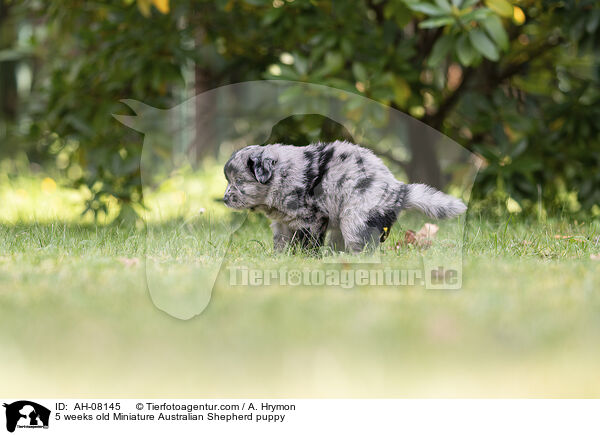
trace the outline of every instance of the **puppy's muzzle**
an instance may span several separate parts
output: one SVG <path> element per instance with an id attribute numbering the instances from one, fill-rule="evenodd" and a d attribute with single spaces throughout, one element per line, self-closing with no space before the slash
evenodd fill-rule
<path id="1" fill-rule="evenodd" d="M 226 206 L 231 207 L 232 205 L 232 196 L 233 196 L 230 192 L 226 192 L 223 198 L 223 200 Z"/>
<path id="2" fill-rule="evenodd" d="M 239 203 L 239 198 L 236 192 L 234 192 L 229 186 L 225 192 L 223 199 L 225 205 L 231 208 L 239 208 L 240 204 Z"/>

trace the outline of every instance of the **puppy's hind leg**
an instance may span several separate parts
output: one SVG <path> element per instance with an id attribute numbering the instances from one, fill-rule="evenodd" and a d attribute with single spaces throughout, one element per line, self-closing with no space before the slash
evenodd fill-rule
<path id="1" fill-rule="evenodd" d="M 381 229 L 367 225 L 366 220 L 357 213 L 351 213 L 344 216 L 340 219 L 340 227 L 343 237 L 345 243 L 345 247 L 348 252 L 359 253 L 366 250 L 371 251 L 376 248 L 379 244 L 381 233 Z"/>
<path id="2" fill-rule="evenodd" d="M 329 234 L 328 246 L 331 248 L 333 252 L 343 252 L 345 249 L 345 244 L 343 235 L 340 228 L 331 228 Z"/>

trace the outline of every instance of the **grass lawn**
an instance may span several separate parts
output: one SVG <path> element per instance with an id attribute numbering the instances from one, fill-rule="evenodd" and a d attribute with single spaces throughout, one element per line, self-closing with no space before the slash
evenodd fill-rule
<path id="1" fill-rule="evenodd" d="M 57 397 L 268 397 L 596 397 L 600 395 L 600 296 L 600 262 L 590 257 L 600 252 L 600 222 L 530 221 L 518 217 L 489 220 L 468 216 L 462 249 L 442 241 L 446 235 L 462 236 L 458 222 L 443 223 L 434 245 L 425 252 L 410 247 L 392 248 L 407 228 L 417 229 L 424 219 L 409 217 L 397 223 L 382 252 L 387 263 L 403 268 L 431 252 L 454 259 L 462 257 L 463 285 L 459 291 L 426 290 L 421 286 L 357 286 L 347 289 L 340 286 L 231 286 L 227 266 L 238 265 L 269 269 L 280 267 L 318 269 L 369 267 L 362 264 L 327 263 L 322 256 L 273 254 L 267 220 L 251 215 L 230 240 L 218 230 L 231 221 L 226 210 L 193 218 L 169 218 L 143 226 L 96 225 L 81 220 L 67 206 L 46 219 L 26 215 L 5 215 L 0 226 L 0 383 L 3 397 Z M 174 318 L 156 307 L 147 288 L 158 285 L 174 296 L 185 286 L 202 287 L 203 281 L 193 273 L 206 265 L 221 268 L 209 305 L 203 313 L 186 321 Z M 0 190 L 0 197 L 14 193 L 14 186 Z"/>

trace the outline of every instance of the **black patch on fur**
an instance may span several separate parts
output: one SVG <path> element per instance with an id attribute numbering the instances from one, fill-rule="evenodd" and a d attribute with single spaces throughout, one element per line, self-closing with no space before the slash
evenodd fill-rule
<path id="1" fill-rule="evenodd" d="M 341 188 L 346 181 L 347 179 L 347 175 L 345 174 L 343 174 L 339 179 L 337 182 L 337 187 L 340 188 Z"/>
<path id="2" fill-rule="evenodd" d="M 299 208 L 300 203 L 297 197 L 292 197 L 287 201 L 285 205 L 286 209 L 291 211 L 296 210 Z"/>
<path id="3" fill-rule="evenodd" d="M 405 184 L 401 184 L 397 191 L 397 195 L 394 202 L 397 207 L 401 209 L 402 208 L 404 208 L 406 198 L 408 191 L 408 186 Z"/>
<path id="4" fill-rule="evenodd" d="M 324 194 L 324 190 L 322 184 L 320 183 L 314 186 L 312 194 L 315 197 L 320 197 Z"/>
<path id="5" fill-rule="evenodd" d="M 251 157 L 249 157 L 246 163 L 246 165 L 248 169 L 254 178 L 256 179 L 255 172 L 255 159 L 254 159 Z"/>
<path id="6" fill-rule="evenodd" d="M 313 216 L 315 216 L 322 213 L 322 212 L 318 207 L 317 205 L 313 204 L 312 204 L 310 208 L 310 210 Z"/>
<path id="7" fill-rule="evenodd" d="M 376 228 L 380 235 L 380 242 L 384 242 L 387 237 L 392 226 L 395 222 L 397 218 L 397 212 L 395 207 L 388 207 L 380 210 L 372 209 L 369 213 L 367 219 L 366 224 L 368 228 Z"/>
<path id="8" fill-rule="evenodd" d="M 444 208 L 437 208 L 437 213 L 436 211 L 435 217 L 438 219 L 444 219 L 448 217 L 447 214 L 447 210 Z"/>
<path id="9" fill-rule="evenodd" d="M 320 154 L 322 153 L 324 149 L 324 148 L 329 144 L 320 142 L 316 144 L 315 143 L 315 148 L 317 153 Z"/>
<path id="10" fill-rule="evenodd" d="M 315 153 L 311 150 L 305 150 L 304 153 L 304 157 L 309 161 L 307 162 L 311 163 L 314 161 Z"/>
<path id="11" fill-rule="evenodd" d="M 350 155 L 346 152 L 344 152 L 340 154 L 339 157 L 341 161 L 345 161 L 349 156 Z"/>
<path id="12" fill-rule="evenodd" d="M 325 176 L 328 171 L 328 165 L 331 160 L 333 156 L 334 150 L 331 146 L 325 150 L 325 148 L 322 149 L 318 159 L 318 167 L 316 177 L 307 192 L 310 196 L 314 196 L 316 186 L 320 185 L 324 176 Z"/>
<path id="13" fill-rule="evenodd" d="M 304 199 L 303 193 L 303 189 L 301 187 L 297 187 L 290 192 L 285 196 L 289 197 L 285 203 L 285 207 L 289 210 L 293 211 L 299 209 Z"/>
<path id="14" fill-rule="evenodd" d="M 306 160 L 306 165 L 304 175 L 305 191 L 309 191 L 312 185 L 312 182 L 316 176 L 316 172 L 313 166 L 314 166 L 315 154 L 309 150 L 304 150 L 304 156 Z"/>
<path id="15" fill-rule="evenodd" d="M 369 177 L 364 177 L 357 182 L 354 188 L 363 192 L 369 188 L 372 184 L 373 183 L 373 179 Z"/>

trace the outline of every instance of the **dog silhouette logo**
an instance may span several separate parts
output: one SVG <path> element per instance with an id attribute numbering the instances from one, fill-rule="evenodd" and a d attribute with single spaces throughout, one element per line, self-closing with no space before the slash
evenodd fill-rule
<path id="1" fill-rule="evenodd" d="M 217 156 L 224 152 L 228 155 L 246 145 L 267 143 L 273 135 L 273 130 L 282 120 L 303 116 L 321 116 L 343 127 L 356 143 L 375 152 L 387 150 L 391 160 L 397 160 L 404 169 L 405 181 L 409 181 L 408 168 L 414 167 L 414 182 L 423 182 L 429 168 L 433 171 L 440 184 L 450 173 L 458 195 L 467 201 L 482 159 L 450 138 L 418 120 L 400 111 L 352 92 L 323 85 L 282 80 L 262 80 L 232 84 L 209 90 L 168 109 L 159 109 L 131 99 L 121 100 L 135 115 L 112 115 L 124 125 L 144 134 L 140 168 L 143 195 L 154 198 L 153 210 L 159 213 L 172 211 L 186 217 L 181 225 L 173 226 L 171 237 L 183 243 L 181 250 L 202 253 L 202 260 L 194 263 L 194 267 L 168 267 L 155 256 L 147 257 L 145 263 L 146 285 L 153 303 L 160 309 L 174 317 L 187 320 L 202 313 L 209 304 L 220 273 L 225 274 L 227 263 L 238 256 L 230 248 L 234 235 L 246 221 L 247 211 L 232 212 L 210 200 L 212 184 L 198 181 L 211 178 L 203 162 L 203 156 Z M 425 287 L 432 289 L 460 289 L 462 285 L 462 248 L 466 219 L 457 222 L 457 231 L 448 231 L 445 239 L 438 237 L 438 245 L 452 247 L 457 255 L 445 255 L 445 250 L 426 250 L 415 255 L 421 258 Z M 155 214 L 149 207 L 144 214 L 147 240 L 162 240 L 166 231 L 152 224 Z M 374 263 L 391 262 L 393 256 L 381 256 L 378 249 L 374 255 L 354 258 L 351 263 Z M 172 186 L 178 192 L 176 201 L 172 195 L 154 195 L 158 186 Z M 458 272 L 452 279 L 428 279 L 439 270 Z M 324 258 L 324 262 L 347 264 L 347 258 L 330 255 Z M 206 251 L 198 246 L 205 228 L 209 229 Z M 218 194 L 220 201 L 227 183 Z M 433 163 L 421 167 L 421 160 Z M 226 181 L 221 168 L 220 181 Z M 396 264 L 387 263 L 392 269 Z M 173 285 L 175 275 L 177 286 Z"/>
<path id="2" fill-rule="evenodd" d="M 45 407 L 34 402 L 23 400 L 3 405 L 6 409 L 6 427 L 9 432 L 14 432 L 16 428 L 48 428 L 50 415 L 51 411 Z"/>

